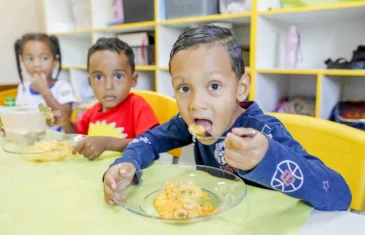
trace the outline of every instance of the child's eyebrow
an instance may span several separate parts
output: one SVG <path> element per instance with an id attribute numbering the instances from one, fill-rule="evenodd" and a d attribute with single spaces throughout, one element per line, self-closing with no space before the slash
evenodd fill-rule
<path id="1" fill-rule="evenodd" d="M 103 72 L 97 70 L 95 71 L 90 72 L 93 74 L 97 73 L 101 73 Z"/>
<path id="2" fill-rule="evenodd" d="M 42 53 L 38 55 L 42 56 L 49 56 L 52 54 L 48 53 Z M 35 56 L 31 53 L 26 53 L 25 56 Z"/>
<path id="3" fill-rule="evenodd" d="M 125 70 L 121 69 L 116 69 L 113 71 L 118 72 L 127 72 Z"/>
<path id="4" fill-rule="evenodd" d="M 210 76 L 217 75 L 224 76 L 224 74 L 222 72 L 218 71 L 211 71 L 213 72 L 209 72 L 208 75 Z"/>
<path id="5" fill-rule="evenodd" d="M 185 79 L 183 77 L 177 76 L 179 77 L 172 77 L 172 82 L 175 83 L 179 83 L 177 82 L 181 83 L 185 83 Z"/>

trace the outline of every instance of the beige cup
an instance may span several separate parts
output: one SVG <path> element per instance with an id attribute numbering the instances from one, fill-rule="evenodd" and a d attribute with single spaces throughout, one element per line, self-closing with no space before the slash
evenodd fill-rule
<path id="1" fill-rule="evenodd" d="M 44 117 L 42 113 L 37 109 L 29 107 L 11 107 L 4 109 L 1 113 L 1 119 L 5 133 L 6 139 L 12 141 L 17 142 L 21 144 L 32 144 L 37 141 L 40 136 L 45 134 L 46 128 L 46 122 Z"/>

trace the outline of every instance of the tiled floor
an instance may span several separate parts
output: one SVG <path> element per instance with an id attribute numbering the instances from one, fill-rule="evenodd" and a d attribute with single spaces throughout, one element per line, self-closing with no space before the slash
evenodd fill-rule
<path id="1" fill-rule="evenodd" d="M 179 164 L 186 165 L 195 165 L 194 156 L 192 145 L 190 145 L 188 146 L 183 148 L 183 153 L 181 157 L 179 159 Z M 161 154 L 160 157 L 160 161 L 165 164 L 172 164 L 172 160 L 171 155 L 167 154 Z M 360 214 L 365 216 L 365 207 L 364 209 Z"/>

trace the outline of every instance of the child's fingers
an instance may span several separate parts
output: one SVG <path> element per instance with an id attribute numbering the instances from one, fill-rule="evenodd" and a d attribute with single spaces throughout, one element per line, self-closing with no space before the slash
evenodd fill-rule
<path id="1" fill-rule="evenodd" d="M 119 174 L 116 181 L 117 186 L 116 189 L 118 192 L 122 192 L 123 190 L 129 186 L 133 179 L 135 174 L 135 169 L 133 165 L 129 163 L 123 163 L 121 164 L 120 165 L 119 172 L 118 172 Z"/>
<path id="2" fill-rule="evenodd" d="M 119 177 L 120 177 L 120 173 L 119 172 L 123 164 L 119 164 L 110 168 L 105 175 L 104 179 L 104 183 L 108 185 L 109 185 L 112 190 L 117 190 L 117 182 L 116 182 Z"/>
<path id="3" fill-rule="evenodd" d="M 50 118 L 52 119 L 46 119 L 46 121 L 47 125 L 52 126 L 56 125 L 55 124 L 55 118 Z"/>
<path id="4" fill-rule="evenodd" d="M 100 156 L 101 154 L 94 152 L 94 153 L 90 155 L 89 160 L 94 160 Z"/>
<path id="5" fill-rule="evenodd" d="M 118 191 L 118 192 L 124 189 L 129 185 L 133 178 L 135 173 L 135 169 L 133 165 L 128 163 L 121 163 L 110 168 L 105 175 L 104 180 L 104 184 L 108 185 L 113 191 Z M 131 165 L 132 167 L 128 166 Z"/>
<path id="6" fill-rule="evenodd" d="M 83 151 L 83 155 L 90 160 L 92 160 L 96 158 L 97 157 L 95 148 L 90 142 L 86 141 L 84 144 Z"/>
<path id="7" fill-rule="evenodd" d="M 125 194 L 124 189 L 128 187 L 130 184 L 134 176 L 135 172 L 135 168 L 132 164 L 128 163 L 121 163 L 110 168 L 105 175 L 104 180 L 104 201 L 110 205 L 114 205 L 115 204 L 114 199 L 114 193 L 116 198 L 115 199 L 119 201 L 123 201 L 127 198 Z"/>
<path id="8" fill-rule="evenodd" d="M 254 137 L 256 135 L 257 131 L 255 129 L 249 128 L 233 128 L 232 131 L 232 133 L 238 136 L 245 137 Z"/>
<path id="9" fill-rule="evenodd" d="M 99 155 L 95 153 L 87 153 L 86 156 L 88 157 L 85 157 L 92 161 L 93 160 L 94 160 L 99 157 Z"/>
<path id="10" fill-rule="evenodd" d="M 106 203 L 110 205 L 114 205 L 115 203 L 113 197 L 113 192 L 109 186 L 105 184 L 104 185 L 104 199 Z"/>
<path id="11" fill-rule="evenodd" d="M 105 196 L 104 197 L 105 202 L 111 206 L 115 205 L 115 204 L 114 200 L 112 200 L 108 198 Z"/>
<path id="12" fill-rule="evenodd" d="M 235 151 L 230 149 L 225 149 L 225 159 L 227 163 L 228 164 L 233 167 L 244 170 L 249 170 L 253 168 L 257 163 L 257 162 L 252 160 L 252 158 L 246 156 L 241 153 Z"/>
<path id="13" fill-rule="evenodd" d="M 34 72 L 32 75 L 32 80 L 34 80 L 40 77 L 40 74 L 38 72 Z"/>
<path id="14" fill-rule="evenodd" d="M 57 124 L 55 123 L 59 123 L 61 122 L 62 114 L 60 110 L 54 110 L 53 112 L 52 110 L 53 116 L 54 117 L 50 119 L 49 122 L 53 125 Z"/>
<path id="15" fill-rule="evenodd" d="M 249 149 L 250 143 L 253 140 L 250 138 L 244 138 L 231 133 L 228 133 L 225 141 L 225 145 L 226 149 L 232 149 L 239 152 L 244 152 L 245 150 Z"/>
<path id="16" fill-rule="evenodd" d="M 57 118 L 61 118 L 62 116 L 62 112 L 59 110 L 52 110 L 53 116 Z"/>
<path id="17" fill-rule="evenodd" d="M 106 184 L 104 184 L 104 196 L 109 200 L 113 200 L 113 190 Z"/>
<path id="18" fill-rule="evenodd" d="M 83 151 L 85 140 L 82 140 L 78 142 L 73 146 L 72 154 L 74 154 L 74 155 L 78 153 L 78 154 L 83 155 Z"/>
<path id="19" fill-rule="evenodd" d="M 49 119 L 49 122 L 51 126 L 55 125 L 56 120 L 55 120 L 54 116 L 53 118 Z"/>
<path id="20" fill-rule="evenodd" d="M 109 187 L 105 187 L 105 194 L 108 199 L 114 201 L 114 199 L 118 201 L 123 201 L 127 198 L 124 190 L 129 184 L 127 185 L 123 184 L 122 185 L 120 181 L 118 183 L 117 190 L 115 190 Z M 114 197 L 115 195 L 115 199 Z"/>
<path id="21" fill-rule="evenodd" d="M 225 160 L 227 164 L 238 169 L 243 169 L 240 163 L 235 160 L 236 157 L 232 155 L 238 154 L 235 151 L 233 154 L 229 152 L 233 150 L 227 150 L 226 148 L 225 153 Z"/>
<path id="22" fill-rule="evenodd" d="M 136 171 L 135 166 L 130 163 L 122 163 L 120 167 L 119 174 L 120 176 L 124 177 L 131 176 L 129 177 L 134 177 L 134 175 Z"/>
<path id="23" fill-rule="evenodd" d="M 44 73 L 40 73 L 39 75 L 42 80 L 46 80 L 47 79 Z"/>
<path id="24" fill-rule="evenodd" d="M 116 190 L 117 187 L 116 182 L 116 178 L 117 178 L 113 173 L 108 171 L 104 178 L 104 185 L 105 185 L 109 186 L 112 190 Z"/>
<path id="25" fill-rule="evenodd" d="M 91 155 L 93 154 L 91 150 L 90 151 L 90 147 L 89 149 L 85 143 L 82 149 L 82 155 L 86 158 L 90 159 Z"/>

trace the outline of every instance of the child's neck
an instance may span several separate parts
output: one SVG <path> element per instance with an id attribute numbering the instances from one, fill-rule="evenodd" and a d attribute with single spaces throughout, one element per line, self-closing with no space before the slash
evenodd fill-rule
<path id="1" fill-rule="evenodd" d="M 247 109 L 242 108 L 239 103 L 237 103 L 236 112 L 235 110 L 236 119 L 243 114 L 246 110 Z"/>

